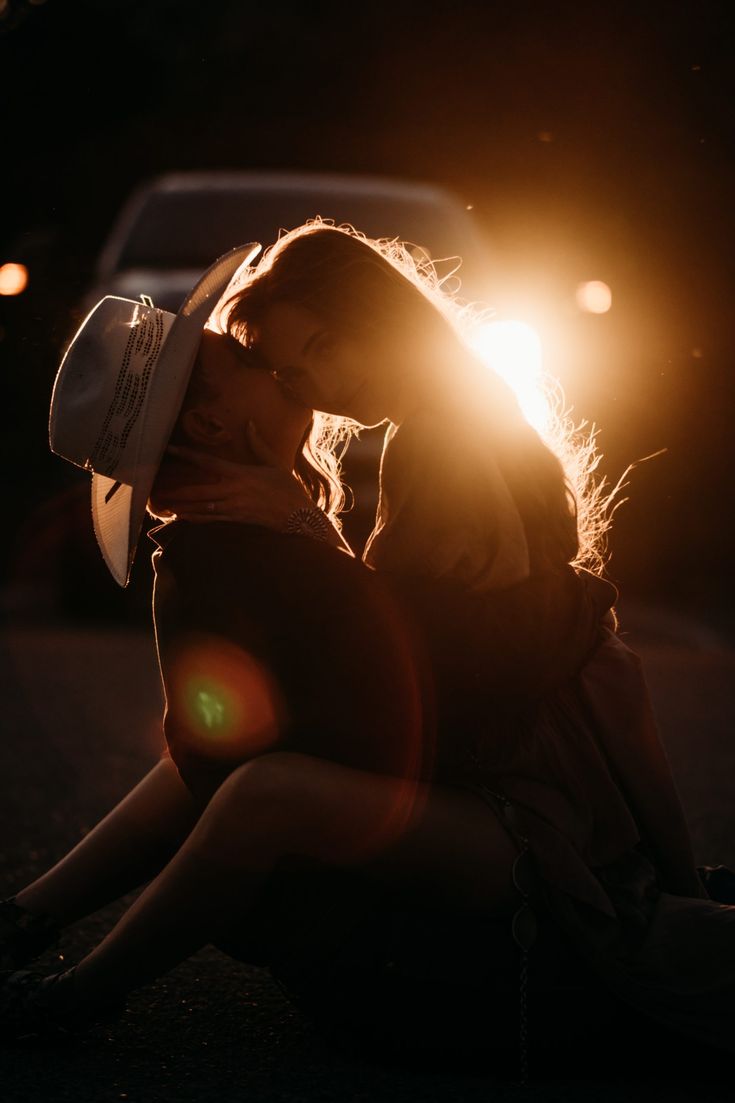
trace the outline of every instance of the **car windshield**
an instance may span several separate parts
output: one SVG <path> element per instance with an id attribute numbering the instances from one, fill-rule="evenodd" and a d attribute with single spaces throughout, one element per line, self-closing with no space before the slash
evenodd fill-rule
<path id="1" fill-rule="evenodd" d="M 400 196 L 388 198 L 384 195 L 336 195 L 325 198 L 324 192 L 269 190 L 191 190 L 151 192 L 141 207 L 112 266 L 113 270 L 136 269 L 204 269 L 213 257 L 231 249 L 233 241 L 262 240 L 272 226 L 270 241 L 275 239 L 280 228 L 290 229 L 318 214 L 339 223 L 348 222 L 371 237 L 396 237 L 423 248 L 432 259 L 462 257 L 462 279 L 471 279 L 480 263 L 474 227 L 463 218 L 464 209 Z"/>

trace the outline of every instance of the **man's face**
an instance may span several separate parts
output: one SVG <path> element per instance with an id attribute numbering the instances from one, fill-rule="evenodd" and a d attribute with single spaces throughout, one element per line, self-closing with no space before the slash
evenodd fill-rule
<path id="1" fill-rule="evenodd" d="M 305 406 L 292 394 L 280 386 L 270 373 L 259 367 L 248 367 L 248 351 L 227 336 L 205 329 L 199 353 L 200 369 L 213 394 L 202 407 L 208 416 L 223 426 L 221 456 L 245 463 L 251 456 L 247 430 L 248 421 L 252 420 L 259 435 L 279 459 L 285 469 L 292 470 L 301 441 L 312 417 L 312 410 Z"/>

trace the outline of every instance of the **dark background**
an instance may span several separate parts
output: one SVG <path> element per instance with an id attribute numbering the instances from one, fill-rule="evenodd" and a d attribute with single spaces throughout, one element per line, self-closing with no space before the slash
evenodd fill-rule
<path id="1" fill-rule="evenodd" d="M 47 0 L 42 4 L 0 0 L 0 76 L 3 89 L 0 259 L 29 265 L 28 292 L 0 302 L 6 531 L 0 565 L 2 609 L 24 617 L 61 607 L 52 587 L 62 574 L 75 580 L 66 614 L 94 616 L 96 604 L 117 624 L 149 617 L 142 554 L 125 593 L 112 583 L 92 542 L 85 475 L 48 453 L 46 424 L 51 387 L 62 346 L 74 329 L 96 256 L 122 200 L 137 183 L 161 171 L 197 168 L 274 168 L 387 174 L 445 183 L 472 206 L 493 258 L 493 299 L 499 311 L 534 323 L 543 337 L 547 366 L 559 374 L 576 415 L 599 425 L 604 472 L 613 483 L 630 462 L 666 447 L 665 454 L 636 468 L 617 518 L 609 570 L 624 594 L 735 632 L 731 577 L 735 392 L 729 316 L 733 282 L 733 54 L 728 4 L 657 2 L 590 4 L 452 3 L 436 14 L 428 4 L 306 5 L 220 0 Z M 517 1100 L 522 1093 L 494 1078 L 426 1070 L 404 1075 L 327 1053 L 263 970 L 242 969 L 210 947 L 132 998 L 132 1013 L 95 1040 L 11 1056 L 1 1074 L 5 1099 L 172 1099 L 353 1100 Z M 4 704 L 0 778 L 5 780 L 0 878 L 9 892 L 45 871 L 133 786 L 160 754 L 160 690 L 151 635 L 42 624 L 42 631 L 0 632 L 0 691 Z M 636 635 L 699 861 L 733 863 L 733 653 L 690 635 L 681 647 Z M 671 1058 L 693 1054 L 676 1040 L 630 1074 L 631 1047 L 580 1071 L 577 1047 L 557 1080 L 532 1063 L 531 1099 L 604 1100 L 703 1099 L 731 1100 L 731 1085 L 714 1091 L 707 1077 L 730 1066 L 717 1055 L 698 1059 L 689 1083 Z M 128 896 L 74 927 L 64 948 L 71 963 L 96 944 L 131 901 Z M 613 309 L 601 318 L 578 314 L 573 289 L 584 279 L 603 279 L 613 288 Z M 86 558 L 57 538 L 71 523 L 87 536 Z"/>
<path id="2" fill-rule="evenodd" d="M 273 168 L 390 175 L 445 184 L 471 205 L 493 259 L 492 301 L 501 313 L 534 323 L 543 338 L 546 366 L 559 375 L 576 417 L 597 424 L 605 474 L 614 483 L 629 463 L 664 448 L 667 452 L 633 470 L 611 544 L 610 574 L 625 593 L 689 612 L 732 631 L 733 451 L 731 426 L 735 410 L 730 312 L 733 283 L 733 44 L 724 3 L 453 4 L 436 11 L 420 4 L 259 4 L 227 0 L 81 0 L 75 3 L 0 0 L 0 67 L 4 90 L 0 261 L 24 262 L 30 270 L 29 288 L 18 298 L 0 300 L 0 351 L 5 392 L 5 495 L 10 525 L 2 563 L 7 609 L 23 607 L 23 586 L 42 591 L 45 566 L 62 553 L 48 534 L 80 474 L 48 453 L 46 426 L 50 390 L 61 349 L 79 319 L 79 298 L 91 281 L 94 260 L 120 204 L 136 184 L 162 171 L 197 168 Z M 613 309 L 605 316 L 580 315 L 574 304 L 574 287 L 584 279 L 603 279 L 613 288 Z M 134 587 L 114 597 L 118 614 L 139 604 Z"/>

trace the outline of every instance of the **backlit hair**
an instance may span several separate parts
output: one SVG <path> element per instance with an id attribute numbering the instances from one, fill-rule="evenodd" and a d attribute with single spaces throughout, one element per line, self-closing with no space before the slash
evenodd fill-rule
<path id="1" fill-rule="evenodd" d="M 483 445 L 493 451 L 522 519 L 535 570 L 568 563 L 602 573 L 605 537 L 611 521 L 610 498 L 595 475 L 599 458 L 593 433 L 576 429 L 558 408 L 543 439 L 524 418 L 512 389 L 469 347 L 469 332 L 487 312 L 447 291 L 430 259 L 416 261 L 405 245 L 394 239 L 370 239 L 349 226 L 337 226 L 316 218 L 281 236 L 243 276 L 221 310 L 220 326 L 247 347 L 256 339 L 258 323 L 272 304 L 283 301 L 307 307 L 331 329 L 360 339 L 380 334 L 423 356 L 428 367 L 448 393 L 465 390 L 473 396 L 469 407 L 474 425 L 481 424 Z M 298 474 L 333 515 L 343 506 L 338 447 L 348 441 L 357 424 L 336 416 L 318 414 L 303 452 L 309 470 Z M 477 485 L 477 510 L 492 510 L 489 488 Z"/>

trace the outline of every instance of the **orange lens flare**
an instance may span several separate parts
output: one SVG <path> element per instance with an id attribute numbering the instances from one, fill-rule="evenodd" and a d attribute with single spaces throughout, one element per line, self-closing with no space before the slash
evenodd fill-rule
<path id="1" fill-rule="evenodd" d="M 610 310 L 612 303 L 612 293 L 610 287 L 602 281 L 595 280 L 580 283 L 576 290 L 576 299 L 579 309 L 587 313 L 602 314 Z"/>
<path id="2" fill-rule="evenodd" d="M 276 742 L 283 725 L 282 706 L 277 688 L 268 671 L 248 653 L 229 642 L 215 637 L 208 637 L 191 643 L 179 652 L 169 678 L 169 707 L 180 738 L 184 738 L 191 750 L 215 758 L 243 760 L 271 749 Z"/>

